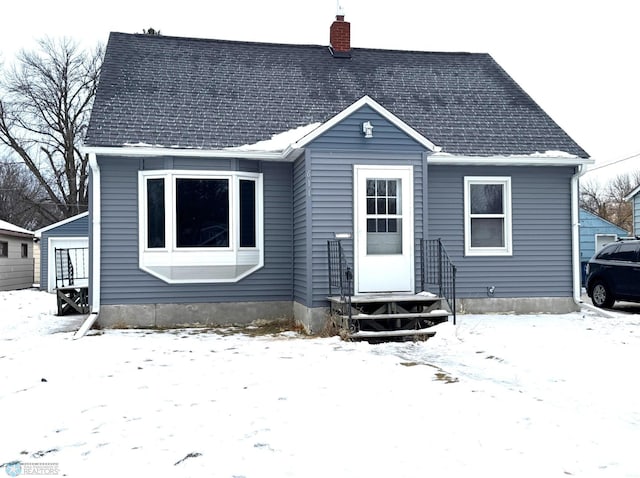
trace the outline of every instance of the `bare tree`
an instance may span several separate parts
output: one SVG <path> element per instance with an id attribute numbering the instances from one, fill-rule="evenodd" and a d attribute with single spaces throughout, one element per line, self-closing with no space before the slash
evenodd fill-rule
<path id="1" fill-rule="evenodd" d="M 56 221 L 55 217 L 48 212 L 49 203 L 46 192 L 24 165 L 24 163 L 0 159 L 0 218 L 11 223 L 30 230 L 34 230 Z"/>
<path id="2" fill-rule="evenodd" d="M 603 218 L 608 217 L 607 205 L 608 207 L 606 194 L 604 189 L 598 181 L 594 180 L 580 181 L 580 203 L 581 207 L 594 214 Z"/>
<path id="3" fill-rule="evenodd" d="M 58 219 L 69 217 L 86 210 L 88 205 L 88 168 L 87 159 L 82 157 L 79 148 L 80 142 L 86 130 L 90 111 L 95 94 L 103 55 L 101 46 L 90 52 L 79 49 L 78 45 L 70 39 L 53 40 L 46 39 L 39 41 L 39 51 L 23 51 L 18 54 L 16 63 L 11 69 L 5 70 L 0 80 L 0 144 L 4 144 L 21 159 L 45 191 L 49 201 L 55 205 L 55 210 L 48 211 Z"/>
<path id="4" fill-rule="evenodd" d="M 580 203 L 583 208 L 591 212 L 628 231 L 633 230 L 632 205 L 624 199 L 630 192 L 640 184 L 640 170 L 624 174 L 620 174 L 602 186 L 597 180 L 589 180 L 580 183 Z"/>

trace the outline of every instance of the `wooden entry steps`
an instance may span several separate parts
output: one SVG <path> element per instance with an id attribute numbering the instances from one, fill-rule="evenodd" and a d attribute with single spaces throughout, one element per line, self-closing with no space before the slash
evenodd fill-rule
<path id="1" fill-rule="evenodd" d="M 349 297 L 332 296 L 328 298 L 330 302 L 332 315 L 344 339 L 385 340 L 411 339 L 432 337 L 436 333 L 429 328 L 449 320 L 450 312 L 442 308 L 442 304 L 446 302 L 440 297 L 434 295 L 416 294 L 395 294 L 377 294 L 357 295 Z"/>

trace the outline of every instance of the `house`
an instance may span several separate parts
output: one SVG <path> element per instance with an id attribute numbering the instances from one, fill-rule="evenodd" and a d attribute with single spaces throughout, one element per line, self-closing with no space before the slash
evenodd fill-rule
<path id="1" fill-rule="evenodd" d="M 92 309 L 100 325 L 141 327 L 228 323 L 292 316 L 310 332 L 318 331 L 326 320 L 329 303 L 328 241 L 340 236 L 353 278 L 354 297 L 386 293 L 414 294 L 421 291 L 421 240 L 440 239 L 457 269 L 457 303 L 461 311 L 574 310 L 580 293 L 577 188 L 579 172 L 593 161 L 488 54 L 380 50 L 351 47 L 350 24 L 339 14 L 329 28 L 329 46 L 254 43 L 118 33 L 110 34 L 84 149 L 91 165 L 90 234 L 92 269 L 89 295 Z"/>
<path id="2" fill-rule="evenodd" d="M 625 201 L 631 201 L 633 214 L 633 234 L 636 236 L 640 236 L 640 185 L 639 185 L 625 197 Z"/>
<path id="3" fill-rule="evenodd" d="M 35 235 L 40 244 L 40 261 L 39 265 L 40 281 L 40 289 L 54 292 L 56 288 L 56 271 L 60 269 L 63 261 L 60 256 L 56 259 L 56 250 L 63 251 L 66 257 L 70 255 L 73 259 L 73 263 L 80 278 L 86 282 L 89 272 L 88 236 L 89 228 L 88 211 L 63 220 L 35 231 Z"/>
<path id="4" fill-rule="evenodd" d="M 0 220 L 0 291 L 28 288 L 32 286 L 34 279 L 33 244 L 34 233 L 5 221 Z"/>
<path id="5" fill-rule="evenodd" d="M 582 266 L 582 282 L 584 285 L 585 273 L 585 267 L 590 258 L 606 244 L 615 241 L 619 238 L 628 236 L 628 232 L 622 228 L 580 207 L 579 215 L 580 229 L 580 259 Z"/>

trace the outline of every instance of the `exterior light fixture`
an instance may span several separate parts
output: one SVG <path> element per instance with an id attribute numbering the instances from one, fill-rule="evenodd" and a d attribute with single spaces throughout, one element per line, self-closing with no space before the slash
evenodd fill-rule
<path id="1" fill-rule="evenodd" d="M 370 121 L 367 121 L 362 123 L 362 131 L 364 135 L 365 138 L 372 138 L 373 136 L 373 126 Z"/>

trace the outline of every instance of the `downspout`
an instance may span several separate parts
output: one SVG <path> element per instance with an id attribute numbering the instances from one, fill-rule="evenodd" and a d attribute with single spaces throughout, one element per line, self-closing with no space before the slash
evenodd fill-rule
<path id="1" fill-rule="evenodd" d="M 572 235 L 572 253 L 573 275 L 573 300 L 580 308 L 583 304 L 581 297 L 581 274 L 580 252 L 579 248 L 580 242 L 579 227 L 580 229 L 579 216 L 579 178 L 586 172 L 584 166 L 580 164 L 576 172 L 571 179 L 571 213 Z"/>
<path id="2" fill-rule="evenodd" d="M 88 153 L 89 164 L 91 173 L 91 208 L 89 216 L 91 220 L 90 224 L 91 232 L 91 274 L 91 307 L 89 315 L 80 328 L 74 335 L 74 340 L 83 337 L 93 325 L 98 318 L 100 307 L 100 272 L 101 268 L 100 263 L 101 235 L 101 203 L 100 198 L 101 194 L 100 171 L 95 153 Z"/>

